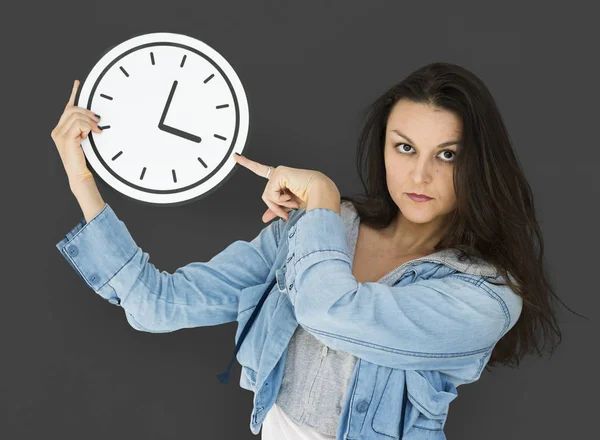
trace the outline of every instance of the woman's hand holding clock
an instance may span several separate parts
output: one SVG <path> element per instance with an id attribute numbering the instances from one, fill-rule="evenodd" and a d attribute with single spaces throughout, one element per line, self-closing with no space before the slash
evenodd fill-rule
<path id="1" fill-rule="evenodd" d="M 288 220 L 288 212 L 294 209 L 302 209 L 309 207 L 309 199 L 314 201 L 315 199 L 327 201 L 322 207 L 332 207 L 337 202 L 339 206 L 339 193 L 335 184 L 324 174 L 318 171 L 293 168 L 285 166 L 270 167 L 251 160 L 241 155 L 236 154 L 232 155 L 236 162 L 262 177 L 267 178 L 268 182 L 261 197 L 269 208 L 263 215 L 262 220 L 266 223 L 278 215 L 286 221 Z M 322 205 L 312 203 L 314 208 Z"/>
<path id="2" fill-rule="evenodd" d="M 85 139 L 90 131 L 102 134 L 102 130 L 98 127 L 99 118 L 91 111 L 79 106 L 75 106 L 74 102 L 79 84 L 79 80 L 75 80 L 70 97 L 57 125 L 51 132 L 51 136 L 55 143 L 67 174 L 71 188 L 94 177 L 87 167 L 85 156 L 82 148 L 80 142 Z"/>

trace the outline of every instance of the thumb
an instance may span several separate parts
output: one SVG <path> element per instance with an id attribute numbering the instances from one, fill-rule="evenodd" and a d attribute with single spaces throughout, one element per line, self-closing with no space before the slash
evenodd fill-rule
<path id="1" fill-rule="evenodd" d="M 267 209 L 263 215 L 263 220 L 266 224 L 267 223 L 273 219 L 277 215 L 272 211 L 269 209 L 271 208 Z"/>

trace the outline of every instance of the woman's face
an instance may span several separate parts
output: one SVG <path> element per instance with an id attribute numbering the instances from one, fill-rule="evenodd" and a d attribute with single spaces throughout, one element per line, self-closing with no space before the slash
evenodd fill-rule
<path id="1" fill-rule="evenodd" d="M 384 155 L 388 190 L 403 216 L 412 223 L 428 223 L 439 217 L 438 221 L 443 221 L 443 217 L 455 210 L 456 200 L 453 179 L 454 162 L 458 145 L 439 145 L 455 141 L 461 142 L 462 123 L 459 117 L 452 112 L 401 98 L 393 107 L 386 126 Z M 426 202 L 417 202 L 408 197 L 408 193 L 423 194 L 433 198 Z"/>

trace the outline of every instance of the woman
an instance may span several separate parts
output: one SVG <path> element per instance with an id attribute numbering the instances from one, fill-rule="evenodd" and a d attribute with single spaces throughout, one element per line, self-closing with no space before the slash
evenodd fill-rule
<path id="1" fill-rule="evenodd" d="M 82 279 L 99 295 L 124 309 L 129 324 L 140 331 L 159 332 L 238 321 L 234 355 L 243 367 L 239 385 L 255 393 L 249 429 L 270 439 L 442 439 L 450 402 L 457 396 L 457 386 L 477 380 L 486 366 L 515 364 L 553 330 L 560 337 L 549 295 L 553 293 L 543 267 L 543 240 L 535 215 L 531 190 L 515 156 L 499 112 L 485 85 L 468 70 L 448 63 L 432 63 L 413 73 L 373 102 L 359 142 L 358 165 L 365 190 L 362 201 L 341 196 L 335 183 L 321 172 L 281 166 L 274 168 L 240 156 L 232 159 L 268 180 L 262 198 L 268 207 L 262 221 L 282 217 L 264 228 L 251 242 L 237 240 L 206 263 L 190 263 L 171 274 L 157 270 L 99 194 L 78 142 L 91 131 L 100 133 L 93 111 L 73 106 L 77 81 L 62 118 L 52 133 L 73 191 L 85 216 L 56 246 Z M 228 371 L 219 378 L 226 383 Z"/>

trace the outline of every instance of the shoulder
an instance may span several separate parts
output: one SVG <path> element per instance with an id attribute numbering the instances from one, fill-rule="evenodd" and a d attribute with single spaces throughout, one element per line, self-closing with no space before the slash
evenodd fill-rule
<path id="1" fill-rule="evenodd" d="M 467 307 L 478 306 L 484 307 L 498 319 L 504 321 L 504 333 L 514 326 L 518 319 L 522 310 L 523 302 L 522 298 L 507 285 L 503 285 L 504 281 L 500 275 L 494 277 L 458 272 L 454 272 L 440 279 L 443 285 L 449 289 L 454 297 L 459 297 L 464 300 Z"/>

